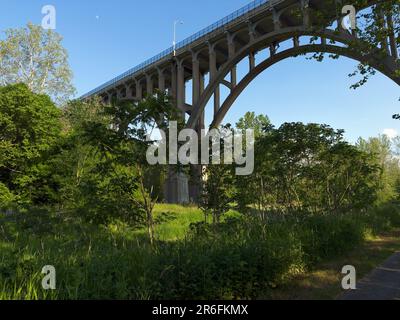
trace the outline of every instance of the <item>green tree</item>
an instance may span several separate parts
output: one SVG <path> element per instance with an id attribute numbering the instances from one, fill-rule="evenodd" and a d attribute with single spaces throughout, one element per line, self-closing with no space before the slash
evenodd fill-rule
<path id="1" fill-rule="evenodd" d="M 14 195 L 16 200 L 27 203 L 47 203 L 53 200 L 56 192 L 51 175 L 50 166 L 48 160 L 51 156 L 61 133 L 60 110 L 55 106 L 48 96 L 32 93 L 24 83 L 0 87 L 0 178 L 3 196 L 9 192 Z"/>
<path id="2" fill-rule="evenodd" d="M 148 165 L 146 158 L 146 150 L 152 142 L 146 139 L 147 135 L 157 126 L 164 129 L 168 126 L 168 122 L 176 117 L 178 113 L 172 105 L 171 99 L 164 94 L 159 93 L 153 96 L 149 96 L 139 103 L 134 103 L 126 101 L 115 101 L 106 105 L 95 99 L 91 101 L 73 101 L 64 109 L 66 129 L 69 133 L 69 141 L 63 154 L 57 163 L 68 163 L 68 172 L 65 182 L 65 193 L 67 199 L 69 194 L 75 194 L 74 204 L 76 209 L 89 220 L 96 223 L 106 223 L 114 219 L 121 219 L 134 225 L 145 224 L 148 229 L 150 243 L 155 242 L 153 208 L 160 195 L 156 193 L 158 180 L 147 179 L 153 171 L 161 172 L 164 168 Z M 76 186 L 76 190 L 69 188 L 70 184 Z"/>
<path id="3" fill-rule="evenodd" d="M 385 202 L 399 198 L 398 187 L 400 179 L 400 165 L 398 157 L 395 153 L 396 146 L 398 138 L 393 140 L 393 141 L 385 135 L 380 135 L 377 137 L 372 137 L 367 140 L 360 138 L 357 142 L 357 148 L 370 155 L 370 162 L 380 168 L 380 175 L 378 180 L 380 188 L 378 195 L 378 202 Z"/>
<path id="4" fill-rule="evenodd" d="M 30 23 L 25 28 L 15 29 L 9 29 L 5 31 L 6 38 L 0 41 L 0 85 L 4 86 L 10 84 L 21 83 L 25 83 L 29 89 L 38 94 L 46 94 L 53 98 L 56 102 L 65 102 L 70 96 L 74 94 L 75 90 L 71 82 L 73 75 L 68 63 L 68 56 L 67 52 L 62 45 L 62 37 L 52 30 L 44 30 L 41 26 L 37 26 Z"/>
<path id="5" fill-rule="evenodd" d="M 255 206 L 264 218 L 267 212 L 276 211 L 284 213 L 302 211 L 317 213 L 332 213 L 345 212 L 354 208 L 365 208 L 374 202 L 377 189 L 377 166 L 369 161 L 370 156 L 345 142 L 342 130 L 335 130 L 326 125 L 294 123 L 285 123 L 279 129 L 271 128 L 256 140 L 255 172 L 250 176 L 236 178 L 237 193 L 236 197 L 239 208 L 243 211 Z"/>
<path id="6" fill-rule="evenodd" d="M 256 116 L 254 112 L 247 112 L 236 124 L 236 128 L 242 131 L 244 131 L 247 129 L 252 129 L 254 130 L 254 134 L 256 138 L 258 137 L 266 130 L 271 126 L 271 123 L 268 117 L 269 116 L 262 115 L 258 115 Z"/>
<path id="7" fill-rule="evenodd" d="M 348 45 L 348 50 L 355 52 L 362 59 L 353 72 L 349 73 L 349 77 L 357 77 L 358 79 L 351 86 L 352 89 L 356 89 L 366 84 L 371 77 L 377 72 L 372 66 L 381 66 L 390 54 L 396 61 L 398 67 L 394 72 L 393 77 L 400 77 L 400 68 L 398 64 L 398 60 L 400 44 L 400 4 L 398 0 L 388 0 L 372 2 L 365 0 L 352 0 L 345 4 L 352 5 L 358 10 L 356 29 L 352 31 L 355 37 Z M 332 0 L 327 0 L 326 5 L 319 9 L 313 22 L 321 28 L 332 28 L 332 9 L 336 8 L 338 16 L 341 15 L 342 3 Z M 318 51 L 311 57 L 318 61 L 323 61 L 325 54 Z M 336 33 L 348 31 L 342 30 L 341 26 L 337 26 Z M 315 44 L 319 37 L 312 37 L 311 42 Z M 329 54 L 331 58 L 338 59 L 339 55 Z M 367 9 L 361 10 L 359 9 L 371 6 Z M 399 114 L 394 116 L 400 118 Z M 331 43 L 336 43 L 332 39 Z M 342 14 L 343 18 L 346 15 Z"/>
<path id="8" fill-rule="evenodd" d="M 221 218 L 231 207 L 232 202 L 234 199 L 235 185 L 234 183 L 235 179 L 234 166 L 223 161 L 226 159 L 221 159 L 220 164 L 212 164 L 213 152 L 213 148 L 211 148 L 209 157 L 210 161 L 210 165 L 204 166 L 200 199 L 200 207 L 204 213 L 206 222 L 209 214 L 211 214 L 214 224 L 219 223 Z M 219 130 L 220 136 L 218 142 L 216 137 L 212 139 L 211 144 L 219 142 L 220 150 L 224 150 L 225 147 L 224 142 L 225 142 L 224 138 L 234 134 L 234 131 L 230 125 L 222 126 Z"/>

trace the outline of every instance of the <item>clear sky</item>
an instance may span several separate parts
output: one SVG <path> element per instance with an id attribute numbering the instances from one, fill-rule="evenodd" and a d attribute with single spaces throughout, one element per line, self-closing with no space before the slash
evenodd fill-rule
<path id="1" fill-rule="evenodd" d="M 0 31 L 12 27 L 22 27 L 29 21 L 40 25 L 43 16 L 41 10 L 44 5 L 51 4 L 57 8 L 57 30 L 64 38 L 63 43 L 70 55 L 70 64 L 74 73 L 74 82 L 79 96 L 171 46 L 173 35 L 173 21 L 179 19 L 185 22 L 177 28 L 178 42 L 244 5 L 250 0 L 204 0 L 200 1 L 168 0 L 45 0 L 0 0 Z M 347 139 L 353 143 L 359 136 L 367 138 L 385 132 L 400 132 L 400 121 L 391 120 L 392 113 L 400 113 L 400 91 L 397 85 L 379 73 L 363 87 L 355 91 L 348 89 L 353 81 L 346 76 L 355 69 L 356 63 L 346 58 L 335 60 L 327 60 L 321 63 L 307 60 L 303 57 L 287 59 L 267 70 L 254 81 L 239 98 L 227 116 L 226 122 L 234 123 L 247 111 L 267 114 L 275 125 L 288 121 L 294 121 L 326 123 L 335 128 L 345 129 Z M 210 111 L 206 117 L 210 121 Z"/>

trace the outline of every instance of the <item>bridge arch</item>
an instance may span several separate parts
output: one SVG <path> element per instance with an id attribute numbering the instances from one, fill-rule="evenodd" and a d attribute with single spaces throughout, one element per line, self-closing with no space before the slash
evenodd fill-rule
<path id="1" fill-rule="evenodd" d="M 196 128 L 199 118 L 204 112 L 206 106 L 212 97 L 216 89 L 225 84 L 225 79 L 231 71 L 241 61 L 247 57 L 262 49 L 293 39 L 293 47 L 277 53 L 271 53 L 270 57 L 253 67 L 237 85 L 231 87 L 231 92 L 215 113 L 211 126 L 215 127 L 222 123 L 225 116 L 235 101 L 248 85 L 261 73 L 273 65 L 285 59 L 303 54 L 316 52 L 336 54 L 347 57 L 360 62 L 368 62 L 369 65 L 382 73 L 400 85 L 400 77 L 395 74 L 399 67 L 399 62 L 389 55 L 384 60 L 378 53 L 365 57 L 348 46 L 353 42 L 358 40 L 350 34 L 344 31 L 339 32 L 328 29 L 320 31 L 302 27 L 289 27 L 257 38 L 241 49 L 219 69 L 217 75 L 210 82 L 201 95 L 196 105 L 194 105 L 189 119 L 187 125 L 188 128 Z M 300 45 L 298 39 L 303 36 L 308 37 L 318 37 L 322 42 L 318 44 L 312 44 Z M 327 39 L 332 41 L 341 45 L 327 44 Z"/>

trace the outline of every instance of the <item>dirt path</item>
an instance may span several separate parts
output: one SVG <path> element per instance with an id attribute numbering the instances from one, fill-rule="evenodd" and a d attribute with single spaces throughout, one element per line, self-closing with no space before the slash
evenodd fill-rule
<path id="1" fill-rule="evenodd" d="M 347 292 L 339 297 L 339 300 L 400 300 L 400 252 L 396 252 L 380 266 L 375 269 L 363 279 L 358 282 L 357 286 L 357 290 Z"/>

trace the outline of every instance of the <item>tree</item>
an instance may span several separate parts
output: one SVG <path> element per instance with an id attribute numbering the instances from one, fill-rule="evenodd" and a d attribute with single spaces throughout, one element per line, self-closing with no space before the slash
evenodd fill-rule
<path id="1" fill-rule="evenodd" d="M 237 193 L 235 198 L 240 210 L 244 212 L 255 206 L 264 219 L 267 212 L 275 211 L 286 213 L 301 211 L 316 213 L 334 213 L 345 212 L 352 209 L 361 209 L 373 204 L 376 198 L 378 171 L 377 165 L 370 162 L 370 156 L 366 153 L 349 144 L 343 140 L 343 130 L 335 130 L 326 125 L 295 123 L 285 123 L 280 127 L 276 129 L 272 127 L 256 140 L 256 147 L 255 170 L 252 176 L 236 177 L 236 183 Z"/>
<path id="2" fill-rule="evenodd" d="M 87 216 L 88 220 L 97 223 L 106 223 L 113 219 L 122 219 L 133 224 L 143 224 L 147 226 L 150 242 L 155 243 L 153 209 L 158 197 L 155 191 L 157 181 L 148 179 L 149 171 L 161 169 L 156 166 L 151 166 L 147 163 L 146 152 L 152 142 L 147 141 L 147 136 L 156 125 L 160 128 L 166 129 L 170 120 L 174 120 L 178 112 L 172 105 L 170 98 L 161 92 L 155 95 L 146 97 L 142 102 L 114 101 L 110 104 L 105 105 L 96 100 L 86 102 L 76 101 L 69 104 L 65 111 L 68 126 L 72 133 L 71 137 L 76 141 L 80 151 L 85 151 L 87 157 L 78 152 L 66 152 L 66 156 L 73 155 L 71 170 L 75 172 L 80 172 L 80 178 L 73 178 L 78 185 L 79 211 Z"/>
<path id="3" fill-rule="evenodd" d="M 12 193 L 19 202 L 37 204 L 50 202 L 56 192 L 50 174 L 48 161 L 59 138 L 61 130 L 60 111 L 46 95 L 32 93 L 24 83 L 0 87 L 0 180 L 2 184 L 3 195 L 6 187 Z"/>
<path id="4" fill-rule="evenodd" d="M 400 165 L 398 157 L 395 153 L 395 149 L 397 148 L 397 139 L 390 140 L 386 135 L 380 135 L 377 137 L 372 137 L 367 140 L 360 138 L 359 139 L 356 144 L 358 148 L 369 155 L 371 164 L 375 165 L 380 168 L 380 175 L 377 181 L 379 183 L 378 202 L 386 202 L 392 200 L 397 199 L 399 195 L 397 188 L 400 180 Z"/>
<path id="5" fill-rule="evenodd" d="M 65 102 L 75 91 L 71 83 L 72 79 L 72 72 L 68 64 L 68 55 L 61 43 L 62 37 L 52 30 L 44 30 L 41 26 L 37 26 L 30 23 L 25 28 L 17 29 L 9 29 L 5 31 L 6 37 L 4 40 L 0 40 L 0 85 L 4 86 L 10 84 L 21 83 L 25 83 L 29 89 L 38 94 L 46 94 L 53 98 L 56 102 Z"/>
<path id="6" fill-rule="evenodd" d="M 365 0 L 354 0 L 346 3 L 355 7 L 358 11 L 356 29 L 352 31 L 354 38 L 351 42 L 347 44 L 348 50 L 352 51 L 358 55 L 362 59 L 353 72 L 349 73 L 349 77 L 358 77 L 359 79 L 351 85 L 351 89 L 356 89 L 366 84 L 371 77 L 377 72 L 372 66 L 381 66 L 390 54 L 397 65 L 397 68 L 392 75 L 394 77 L 400 77 L 399 53 L 400 43 L 400 4 L 398 0 L 389 0 L 372 2 Z M 343 4 L 340 2 L 332 0 L 327 0 L 326 6 L 324 6 L 317 11 L 317 20 L 313 22 L 319 25 L 313 29 L 324 28 L 332 28 L 331 14 L 332 8 L 336 8 L 339 17 Z M 323 61 L 325 54 L 317 51 L 311 58 L 319 61 Z M 342 29 L 340 25 L 338 26 L 334 24 L 336 28 L 335 32 L 339 34 L 340 32 L 347 33 L 348 31 Z M 311 42 L 315 44 L 319 37 L 312 37 Z M 328 54 L 332 58 L 337 59 L 340 57 L 335 54 Z M 400 119 L 400 115 L 394 115 L 395 119 Z M 359 10 L 371 4 L 370 8 Z M 332 39 L 330 43 L 336 43 Z M 346 16 L 342 13 L 342 17 Z"/>
<path id="7" fill-rule="evenodd" d="M 201 188 L 200 203 L 200 207 L 203 211 L 207 222 L 207 216 L 211 213 L 214 224 L 219 223 L 222 216 L 229 211 L 234 195 L 234 183 L 235 179 L 234 166 L 226 163 L 222 160 L 220 164 L 210 164 L 206 166 L 203 172 L 203 182 Z M 216 141 L 214 137 L 211 143 L 219 143 L 221 150 L 225 148 L 224 142 L 226 141 L 223 139 L 235 133 L 229 125 L 220 127 L 219 131 L 220 135 L 219 141 Z M 210 163 L 213 156 L 213 149 L 209 153 Z"/>
<path id="8" fill-rule="evenodd" d="M 254 134 L 256 138 L 258 137 L 266 130 L 271 126 L 271 123 L 268 117 L 269 116 L 262 115 L 258 115 L 256 116 L 254 112 L 247 112 L 236 124 L 236 128 L 242 131 L 244 131 L 247 129 L 252 129 L 254 130 Z"/>

